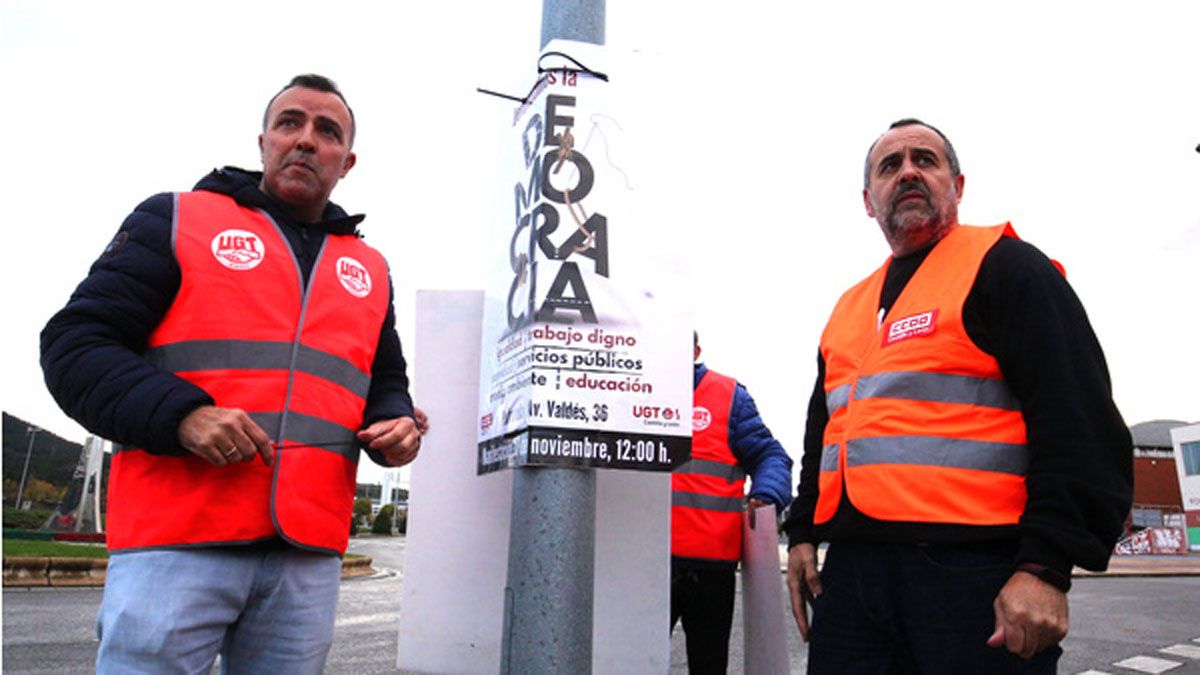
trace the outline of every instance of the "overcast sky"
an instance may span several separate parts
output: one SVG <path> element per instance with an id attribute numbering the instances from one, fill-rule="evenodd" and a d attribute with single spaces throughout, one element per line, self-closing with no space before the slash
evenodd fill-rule
<path id="1" fill-rule="evenodd" d="M 707 363 L 747 384 L 768 424 L 798 461 L 820 330 L 840 292 L 883 262 L 889 250 L 861 204 L 862 160 L 869 143 L 894 119 L 916 115 L 940 127 L 955 144 L 967 179 L 959 219 L 972 225 L 1012 221 L 1020 235 L 1063 263 L 1107 354 L 1118 404 L 1129 424 L 1160 418 L 1200 421 L 1200 318 L 1196 300 L 1200 248 L 1200 80 L 1194 36 L 1200 13 L 1194 2 L 1005 2 L 989 8 L 957 2 L 859 3 L 735 2 L 705 3 L 608 0 L 607 46 L 622 54 L 639 51 L 647 64 L 639 107 L 661 123 L 659 161 L 674 168 L 665 184 L 653 187 L 689 234 L 684 241 L 697 268 L 694 308 Z M 256 141 L 266 100 L 293 75 L 313 70 L 336 79 L 356 111 L 358 164 L 333 195 L 348 210 L 369 215 L 362 230 L 392 263 L 401 340 L 412 351 L 414 293 L 419 289 L 482 289 L 490 263 L 489 229 L 510 226 L 512 181 L 497 175 L 511 149 L 509 104 L 474 92 L 477 86 L 523 94 L 532 83 L 540 30 L 541 0 L 405 3 L 351 2 L 105 2 L 0 0 L 0 75 L 7 91 L 0 113 L 5 140 L 1 172 L 8 238 L 2 249 L 4 339 L 0 407 L 68 438 L 82 442 L 85 432 L 58 410 L 42 384 L 36 339 L 47 318 L 62 305 L 130 210 L 153 192 L 189 189 L 206 171 L 227 164 L 259 169 Z"/>

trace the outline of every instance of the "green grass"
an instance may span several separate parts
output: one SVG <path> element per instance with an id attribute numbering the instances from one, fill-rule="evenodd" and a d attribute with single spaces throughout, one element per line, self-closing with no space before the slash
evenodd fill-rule
<path id="1" fill-rule="evenodd" d="M 3 557 L 63 557 L 105 559 L 109 556 L 105 546 L 95 545 L 86 545 L 49 541 L 43 541 L 4 539 L 3 544 Z"/>

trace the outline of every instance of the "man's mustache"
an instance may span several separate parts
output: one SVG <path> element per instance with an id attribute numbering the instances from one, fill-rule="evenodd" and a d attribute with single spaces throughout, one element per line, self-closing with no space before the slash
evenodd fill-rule
<path id="1" fill-rule="evenodd" d="M 306 167 L 311 171 L 316 172 L 316 168 L 310 160 L 307 153 L 299 152 L 293 152 L 285 157 L 284 166 L 297 165 L 302 165 Z"/>
<path id="2" fill-rule="evenodd" d="M 911 180 L 900 183 L 890 204 L 894 207 L 904 198 L 912 192 L 919 192 L 927 202 L 931 202 L 928 188 L 920 180 Z"/>

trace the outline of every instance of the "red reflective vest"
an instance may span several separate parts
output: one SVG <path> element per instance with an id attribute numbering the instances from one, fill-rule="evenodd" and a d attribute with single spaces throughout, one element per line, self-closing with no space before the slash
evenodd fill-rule
<path id="1" fill-rule="evenodd" d="M 360 428 L 377 342 L 389 302 L 386 264 L 382 256 L 352 235 L 327 235 L 306 289 L 301 289 L 301 273 L 285 236 L 266 213 L 242 207 L 227 196 L 201 191 L 176 195 L 173 248 L 181 271 L 181 284 L 172 307 L 150 337 L 146 358 L 207 391 L 217 406 L 243 408 L 277 444 L 274 467 L 266 467 L 260 459 L 219 468 L 196 456 L 161 456 L 124 448 L 113 457 L 108 500 L 108 546 L 115 550 L 245 542 L 278 536 L 301 548 L 338 553 L 345 552 L 355 491 L 358 448 L 354 433 Z"/>
<path id="2" fill-rule="evenodd" d="M 957 226 L 933 248 L 886 314 L 879 318 L 879 305 L 887 264 L 843 295 L 824 330 L 820 349 L 826 365 L 825 388 L 829 419 L 824 433 L 815 524 L 831 520 L 844 491 L 859 511 L 877 520 L 974 525 L 1010 525 L 1018 522 L 1026 501 L 1025 475 L 1028 462 L 1025 425 L 1019 405 L 1006 384 L 996 360 L 973 344 L 963 325 L 962 309 L 984 257 L 1001 236 L 1016 236 L 1008 224 L 986 228 Z"/>
<path id="3" fill-rule="evenodd" d="M 672 555 L 677 557 L 737 562 L 741 554 L 741 515 L 743 508 L 745 475 L 729 447 L 729 419 L 737 380 L 708 370 L 694 392 L 692 458 L 672 473 Z"/>

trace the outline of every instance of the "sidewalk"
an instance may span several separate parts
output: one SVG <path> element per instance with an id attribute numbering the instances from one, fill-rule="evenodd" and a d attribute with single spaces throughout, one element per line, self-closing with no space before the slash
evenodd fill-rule
<path id="1" fill-rule="evenodd" d="M 1183 555 L 1115 555 L 1111 557 L 1106 572 L 1093 572 L 1077 567 L 1073 569 L 1072 576 L 1078 578 L 1101 576 L 1118 577 L 1149 576 L 1200 576 L 1200 552 L 1193 552 Z M 786 573 L 787 561 L 787 552 L 786 545 L 780 544 L 781 570 Z M 818 551 L 818 565 L 823 564 L 825 549 L 821 547 Z"/>
<path id="2" fill-rule="evenodd" d="M 1072 577 L 1109 576 L 1185 576 L 1200 575 L 1200 553 L 1193 552 L 1185 555 L 1119 555 L 1110 558 L 1108 569 L 1104 572 L 1091 572 L 1077 567 L 1073 571 Z"/>

